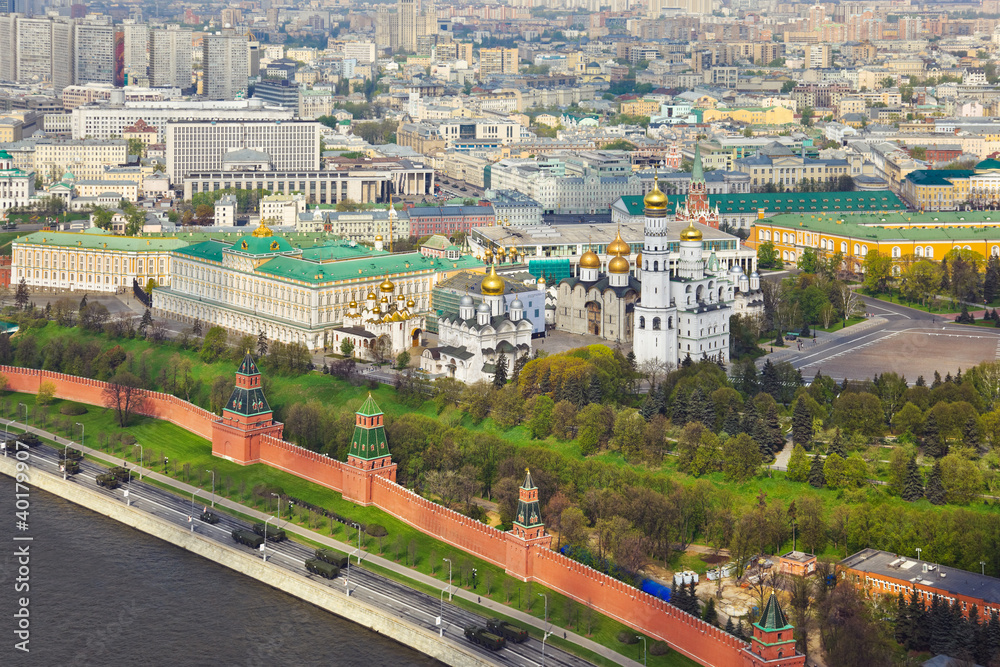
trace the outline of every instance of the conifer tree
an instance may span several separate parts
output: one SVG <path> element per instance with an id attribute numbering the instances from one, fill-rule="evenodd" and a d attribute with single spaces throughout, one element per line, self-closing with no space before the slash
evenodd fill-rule
<path id="1" fill-rule="evenodd" d="M 688 397 L 687 411 L 688 421 L 696 421 L 701 423 L 707 428 L 712 430 L 712 424 L 704 422 L 704 414 L 705 398 L 700 388 L 695 388 Z"/>
<path id="2" fill-rule="evenodd" d="M 702 614 L 702 620 L 714 626 L 718 626 L 718 618 L 715 605 L 714 597 L 709 599 Z"/>
<path id="3" fill-rule="evenodd" d="M 991 255 L 987 261 L 986 269 L 983 282 L 983 299 L 988 303 L 994 302 L 1000 295 L 1000 258 L 995 255 Z"/>
<path id="4" fill-rule="evenodd" d="M 748 639 L 742 618 L 740 618 L 737 627 L 736 632 L 736 636 L 743 641 L 747 641 Z"/>
<path id="5" fill-rule="evenodd" d="M 495 370 L 493 382 L 493 385 L 498 388 L 502 388 L 507 383 L 508 373 L 507 358 L 505 354 L 501 353 L 497 358 L 495 362 Z"/>
<path id="6" fill-rule="evenodd" d="M 963 444 L 968 447 L 978 450 L 981 444 L 979 433 L 979 424 L 977 418 L 974 416 L 970 416 L 966 422 L 963 431 Z"/>
<path id="7" fill-rule="evenodd" d="M 945 504 L 946 500 L 942 479 L 942 474 L 939 462 L 936 460 L 928 477 L 926 488 L 926 495 L 929 501 L 936 505 L 941 505 Z"/>
<path id="8" fill-rule="evenodd" d="M 812 416 L 806 406 L 806 401 L 800 397 L 796 402 L 793 412 L 792 427 L 793 442 L 797 445 L 801 445 L 804 449 L 808 450 L 812 448 L 813 434 Z"/>
<path id="9" fill-rule="evenodd" d="M 688 412 L 687 401 L 685 397 L 682 393 L 678 393 L 674 400 L 671 412 L 671 419 L 674 425 L 678 426 L 682 426 L 689 421 Z"/>
<path id="10" fill-rule="evenodd" d="M 918 651 L 927 650 L 929 639 L 929 629 L 927 621 L 927 612 L 924 604 L 922 600 L 918 595 L 915 589 L 911 589 L 908 607 L 908 616 L 911 626 L 910 639 L 907 648 Z"/>
<path id="11" fill-rule="evenodd" d="M 735 635 L 736 630 L 732 621 L 731 615 L 727 620 L 725 627 L 725 632 L 730 635 Z"/>
<path id="12" fill-rule="evenodd" d="M 942 448 L 942 440 L 938 423 L 937 418 L 934 412 L 930 411 L 923 427 L 923 443 L 925 452 L 931 456 L 938 457 L 942 456 L 941 452 Z"/>
<path id="13" fill-rule="evenodd" d="M 798 444 L 793 447 L 787 466 L 787 478 L 792 481 L 799 482 L 804 482 L 809 479 L 810 469 L 809 459 L 804 448 Z"/>
<path id="14" fill-rule="evenodd" d="M 838 427 L 835 432 L 831 442 L 828 448 L 828 454 L 837 454 L 846 460 L 847 456 L 846 446 L 842 432 Z"/>
<path id="15" fill-rule="evenodd" d="M 740 431 L 749 434 L 752 438 L 757 430 L 757 423 L 759 420 L 759 416 L 753 401 L 748 400 L 745 404 L 744 412 L 742 417 Z"/>
<path id="16" fill-rule="evenodd" d="M 919 375 L 915 383 L 916 386 L 924 387 L 926 384 L 924 377 L 921 375 Z"/>
<path id="17" fill-rule="evenodd" d="M 915 502 L 924 496 L 924 491 L 923 480 L 915 459 L 911 457 L 907 464 L 906 472 L 901 496 L 903 500 L 910 502 Z"/>
<path id="18" fill-rule="evenodd" d="M 649 393 L 643 401 L 640 412 L 643 418 L 648 421 L 659 412 L 659 406 L 657 405 L 656 394 L 654 393 Z"/>
<path id="19" fill-rule="evenodd" d="M 779 400 L 781 392 L 780 382 L 779 384 L 777 369 L 768 357 L 761 371 L 761 387 L 762 391 L 771 395 L 775 400 Z"/>
<path id="20" fill-rule="evenodd" d="M 687 353 L 681 363 L 681 367 L 687 368 L 694 364 L 691 358 L 690 353 Z"/>
<path id="21" fill-rule="evenodd" d="M 722 430 L 731 436 L 736 435 L 742 432 L 740 426 L 739 416 L 736 410 L 731 405 L 727 411 L 723 424 Z"/>
<path id="22" fill-rule="evenodd" d="M 817 455 L 812 458 L 809 475 L 809 484 L 815 488 L 821 488 L 825 487 L 824 459 Z"/>
<path id="23" fill-rule="evenodd" d="M 910 644 L 912 627 L 909 615 L 909 609 L 902 591 L 897 594 L 897 611 L 894 630 L 894 637 L 896 642 L 907 648 Z"/>
<path id="24" fill-rule="evenodd" d="M 596 373 L 592 373 L 586 395 L 586 403 L 601 403 L 602 399 L 602 393 L 600 381 Z"/>
<path id="25" fill-rule="evenodd" d="M 770 452 L 773 453 L 779 452 L 784 446 L 785 441 L 778 414 L 776 405 L 770 405 L 766 417 L 767 440 L 770 444 Z"/>
<path id="26" fill-rule="evenodd" d="M 934 375 L 934 379 L 931 385 L 931 389 L 934 389 L 938 387 L 942 384 L 942 380 L 939 372 L 935 369 Z"/>

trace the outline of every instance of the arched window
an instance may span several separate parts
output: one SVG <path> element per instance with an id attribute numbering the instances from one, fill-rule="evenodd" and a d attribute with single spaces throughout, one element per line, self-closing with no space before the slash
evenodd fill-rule
<path id="1" fill-rule="evenodd" d="M 929 258 L 933 258 L 934 256 L 934 251 L 932 246 L 927 246 L 925 249 L 925 257 Z"/>
<path id="2" fill-rule="evenodd" d="M 914 250 L 914 253 L 916 257 L 922 257 L 923 255 L 923 248 L 920 246 L 916 246 Z"/>
<path id="3" fill-rule="evenodd" d="M 640 316 L 639 321 L 639 326 L 640 330 L 645 328 L 645 318 L 642 316 Z"/>
<path id="4" fill-rule="evenodd" d="M 668 321 L 667 319 L 668 324 L 667 328 L 669 329 L 673 329 L 673 319 L 672 317 L 668 317 Z"/>
<path id="5" fill-rule="evenodd" d="M 796 261 L 796 254 L 794 251 L 789 253 L 789 261 L 794 262 Z"/>
<path id="6" fill-rule="evenodd" d="M 841 242 L 841 247 L 840 251 L 846 254 L 848 250 L 848 246 L 846 242 Z"/>
<path id="7" fill-rule="evenodd" d="M 860 253 L 860 245 L 858 244 L 854 244 L 854 253 L 855 255 L 859 255 Z"/>
<path id="8" fill-rule="evenodd" d="M 655 272 L 659 270 L 658 265 L 658 261 L 654 261 L 653 266 L 653 271 Z"/>
<path id="9" fill-rule="evenodd" d="M 1000 256 L 1000 246 L 993 245 L 991 249 L 991 255 L 994 256 Z"/>
<path id="10" fill-rule="evenodd" d="M 900 258 L 901 256 L 901 251 L 900 247 L 896 246 L 892 248 L 892 257 L 895 258 Z"/>
<path id="11" fill-rule="evenodd" d="M 765 230 L 760 230 L 759 232 L 759 236 L 760 240 L 766 240 L 766 238 L 765 234 L 766 234 Z"/>
<path id="12" fill-rule="evenodd" d="M 660 330 L 661 326 L 661 321 L 659 317 L 655 317 L 652 321 L 652 329 L 655 330 Z"/>
<path id="13" fill-rule="evenodd" d="M 862 246 L 861 249 L 861 255 L 866 257 L 868 250 L 867 246 Z"/>

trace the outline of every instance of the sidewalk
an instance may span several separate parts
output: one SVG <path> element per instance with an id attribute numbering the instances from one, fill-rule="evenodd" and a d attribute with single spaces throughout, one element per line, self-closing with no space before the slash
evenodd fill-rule
<path id="1" fill-rule="evenodd" d="M 814 351 L 827 344 L 835 343 L 847 337 L 877 326 L 881 326 L 889 322 L 881 316 L 876 316 L 834 332 L 816 331 L 816 338 L 802 339 L 802 350 L 798 349 L 798 340 L 787 342 L 788 347 L 774 349 L 774 346 L 767 344 L 760 344 L 762 348 L 772 351 L 757 359 L 759 367 L 768 359 L 775 363 L 792 359 L 802 353 Z"/>
<path id="2" fill-rule="evenodd" d="M 473 592 L 453 586 L 453 595 L 478 605 L 482 608 L 513 619 L 520 623 L 544 630 L 545 622 L 521 611 L 488 599 L 484 600 Z M 437 589 L 442 588 L 444 582 L 362 549 L 363 559 L 403 577 Z M 574 632 L 564 631 L 564 639 L 616 663 L 628 667 L 641 667 L 641 663 L 630 659 L 610 649 Z M 134 471 L 140 472 L 143 478 L 149 478 L 187 494 L 198 494 L 205 503 L 210 502 L 210 494 L 199 488 L 142 467 L 130 461 L 128 466 Z M 288 523 L 282 526 L 285 531 L 349 554 L 357 554 L 357 548 L 292 523 Z M 120 465 L 122 460 L 100 451 L 82 446 L 76 442 L 33 427 L 32 432 L 59 445 L 70 445 L 93 457 L 115 466 Z M 272 516 L 223 497 L 215 495 L 215 506 L 228 509 L 250 517 L 264 521 Z M 26 430 L 26 425 L 10 420 L 0 420 L 11 426 Z M 558 628 L 551 626 L 551 634 L 556 635 Z"/>

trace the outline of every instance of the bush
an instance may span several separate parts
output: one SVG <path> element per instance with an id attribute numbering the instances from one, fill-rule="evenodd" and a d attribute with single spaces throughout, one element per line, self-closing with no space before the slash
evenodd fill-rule
<path id="1" fill-rule="evenodd" d="M 660 656 L 668 654 L 671 650 L 669 646 L 666 642 L 656 641 L 650 646 L 649 653 L 654 656 Z"/>
<path id="2" fill-rule="evenodd" d="M 617 635 L 617 639 L 620 643 L 628 645 L 633 645 L 638 643 L 639 639 L 637 635 L 633 631 L 629 630 L 621 630 Z"/>
<path id="3" fill-rule="evenodd" d="M 62 415 L 75 416 L 86 414 L 88 411 L 86 407 L 77 403 L 67 403 L 60 406 L 59 411 Z"/>

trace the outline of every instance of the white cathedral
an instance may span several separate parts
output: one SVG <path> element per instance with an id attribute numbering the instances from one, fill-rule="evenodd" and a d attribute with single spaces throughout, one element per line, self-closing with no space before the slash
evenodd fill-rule
<path id="1" fill-rule="evenodd" d="M 667 196 L 660 191 L 656 181 L 653 190 L 644 197 L 644 248 L 639 256 L 641 275 L 641 295 L 634 308 L 633 323 L 633 350 L 638 364 L 648 361 L 677 367 L 688 355 L 694 361 L 712 359 L 727 363 L 729 359 L 729 323 L 737 299 L 760 291 L 759 276 L 755 271 L 749 278 L 737 264 L 727 271 L 713 252 L 706 260 L 703 255 L 703 234 L 697 227 L 702 226 L 689 218 L 688 226 L 680 232 L 679 259 L 671 265 L 671 245 Z"/>

